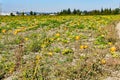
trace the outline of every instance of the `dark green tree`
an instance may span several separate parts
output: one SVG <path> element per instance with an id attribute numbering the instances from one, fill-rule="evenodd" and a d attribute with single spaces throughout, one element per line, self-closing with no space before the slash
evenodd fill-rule
<path id="1" fill-rule="evenodd" d="M 83 11 L 84 16 L 85 15 L 89 14 L 88 13 L 87 10 Z"/>
<path id="2" fill-rule="evenodd" d="M 37 15 L 36 11 L 35 13 L 34 11 L 33 15 Z"/>
<path id="3" fill-rule="evenodd" d="M 63 12 L 63 14 L 67 14 L 67 10 L 64 9 Z"/>
<path id="4" fill-rule="evenodd" d="M 114 14 L 119 14 L 120 10 L 119 8 L 117 8 L 114 10 Z"/>
<path id="5" fill-rule="evenodd" d="M 101 16 L 104 12 L 103 8 L 101 8 L 101 14 L 100 12 Z"/>
<path id="6" fill-rule="evenodd" d="M 34 14 L 33 11 L 30 11 L 30 15 L 33 15 Z"/>
<path id="7" fill-rule="evenodd" d="M 12 13 L 10 13 L 10 16 L 16 16 Z"/>
<path id="8" fill-rule="evenodd" d="M 71 14 L 71 12 L 70 8 L 68 8 L 67 13 L 67 14 Z"/>
<path id="9" fill-rule="evenodd" d="M 112 9 L 110 8 L 109 10 L 109 14 L 111 14 L 112 13 Z"/>
<path id="10" fill-rule="evenodd" d="M 77 14 L 77 10 L 75 8 L 73 11 L 73 14 Z"/>
<path id="11" fill-rule="evenodd" d="M 22 12 L 21 15 L 24 16 L 24 12 Z"/>
<path id="12" fill-rule="evenodd" d="M 81 15 L 81 11 L 78 9 L 77 11 L 76 9 L 76 14 L 79 15 Z"/>

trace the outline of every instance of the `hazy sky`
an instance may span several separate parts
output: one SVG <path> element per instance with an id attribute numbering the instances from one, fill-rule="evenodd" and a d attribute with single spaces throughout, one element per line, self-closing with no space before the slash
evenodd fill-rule
<path id="1" fill-rule="evenodd" d="M 99 9 L 102 7 L 105 8 L 111 8 L 109 7 L 114 8 L 119 7 L 120 1 L 120 0 L 0 0 L 0 2 L 2 5 L 2 11 L 6 12 L 21 11 L 31 11 L 46 12 L 53 12 L 60 11 L 60 10 L 69 8 L 74 9 L 74 8 L 82 10 L 86 10 Z"/>

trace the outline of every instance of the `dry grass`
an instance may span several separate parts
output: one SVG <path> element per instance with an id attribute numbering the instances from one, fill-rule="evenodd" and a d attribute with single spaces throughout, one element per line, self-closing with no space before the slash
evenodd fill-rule
<path id="1" fill-rule="evenodd" d="M 95 17 L 89 16 L 85 17 L 84 15 L 83 17 L 77 16 L 70 16 L 66 17 L 60 16 L 52 17 L 52 18 L 48 16 L 47 18 L 44 17 L 39 19 L 40 18 L 34 19 L 36 20 L 35 24 L 32 24 L 30 30 L 29 27 L 24 31 L 20 31 L 15 36 L 12 32 L 1 34 L 3 37 L 1 40 L 7 49 L 3 47 L 1 48 L 8 51 L 5 56 L 2 52 L 2 57 L 5 57 L 5 61 L 3 58 L 2 63 L 3 64 L 8 67 L 2 69 L 1 71 L 6 73 L 0 73 L 0 77 L 2 77 L 1 79 L 7 78 L 9 75 L 14 76 L 15 80 L 99 80 L 103 80 L 103 78 L 111 74 L 112 71 L 115 71 L 115 68 L 119 69 L 120 61 L 119 63 L 120 57 L 119 53 L 120 51 L 119 44 L 120 42 L 117 36 L 117 32 L 115 28 L 116 24 L 116 21 L 112 23 L 107 26 L 101 26 L 101 24 L 105 22 L 101 22 L 105 19 L 104 16 L 99 17 L 99 16 Z M 41 27 L 36 26 L 41 19 L 46 19 L 44 25 L 40 26 Z M 110 48 L 114 46 L 115 48 L 114 53 L 111 53 Z M 26 17 L 29 19 L 33 18 L 35 17 Z M 29 21 L 28 21 L 29 25 L 33 22 Z M 18 72 L 18 75 L 13 73 Z M 97 22 L 96 20 L 101 20 L 99 21 Z M 23 19 L 24 18 L 20 19 L 22 21 Z M 11 60 L 11 64 L 9 63 Z M 0 65 L 0 66 L 5 67 L 1 65 Z M 19 20 L 18 23 L 20 23 Z M 7 53 L 10 52 L 10 54 Z M 101 18 L 103 19 L 102 21 Z"/>

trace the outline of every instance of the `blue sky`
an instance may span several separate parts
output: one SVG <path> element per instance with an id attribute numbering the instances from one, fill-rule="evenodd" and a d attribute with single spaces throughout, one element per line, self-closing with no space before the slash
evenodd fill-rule
<path id="1" fill-rule="evenodd" d="M 74 8 L 82 10 L 87 10 L 100 9 L 101 7 L 106 8 L 111 8 L 109 7 L 114 8 L 119 7 L 120 1 L 120 0 L 0 0 L 0 2 L 2 5 L 2 11 L 6 12 L 21 11 L 31 11 L 46 12 L 53 12 L 60 11 L 60 10 L 69 8 L 74 9 Z"/>

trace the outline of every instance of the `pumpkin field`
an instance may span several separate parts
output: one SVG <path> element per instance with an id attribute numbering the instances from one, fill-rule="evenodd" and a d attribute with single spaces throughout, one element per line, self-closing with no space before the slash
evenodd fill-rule
<path id="1" fill-rule="evenodd" d="M 52 16 L 48 15 L 44 16 L 0 16 L 0 80 L 103 80 L 109 76 L 112 76 L 112 72 L 120 70 L 120 41 L 117 34 L 117 30 L 115 28 L 120 19 L 120 15 L 108 15 L 110 16 L 105 15 L 83 16 L 76 15 L 62 16 L 54 15 Z"/>

